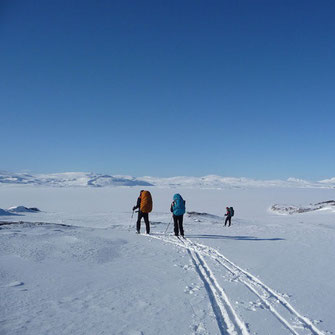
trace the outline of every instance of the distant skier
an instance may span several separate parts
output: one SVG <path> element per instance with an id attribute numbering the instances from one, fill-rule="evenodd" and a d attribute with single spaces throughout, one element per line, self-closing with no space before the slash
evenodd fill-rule
<path id="1" fill-rule="evenodd" d="M 146 225 L 146 234 L 150 234 L 149 214 L 152 210 L 153 204 L 151 195 L 149 191 L 141 190 L 140 195 L 137 200 L 137 204 L 133 207 L 133 211 L 138 208 L 139 209 L 138 213 L 138 217 L 136 227 L 137 233 L 140 233 L 141 220 L 143 217 Z"/>
<path id="2" fill-rule="evenodd" d="M 233 207 L 226 207 L 226 211 L 227 211 L 225 215 L 226 217 L 224 226 L 226 226 L 228 222 L 229 222 L 228 228 L 229 227 L 231 226 L 231 219 L 233 215 L 234 217 L 234 211 Z"/>
<path id="3" fill-rule="evenodd" d="M 173 197 L 173 202 L 172 202 L 170 210 L 173 214 L 174 226 L 174 230 L 175 236 L 179 236 L 179 232 L 182 237 L 184 237 L 183 220 L 183 216 L 185 213 L 185 203 L 187 203 L 183 199 L 180 194 L 175 194 Z"/>

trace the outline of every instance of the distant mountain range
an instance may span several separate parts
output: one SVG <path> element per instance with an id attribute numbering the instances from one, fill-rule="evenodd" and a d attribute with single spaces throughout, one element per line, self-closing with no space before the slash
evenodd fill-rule
<path id="1" fill-rule="evenodd" d="M 315 182 L 292 178 L 285 180 L 260 180 L 245 178 L 241 178 L 223 177 L 214 175 L 210 175 L 202 177 L 171 177 L 167 178 L 149 177 L 148 176 L 137 178 L 129 176 L 110 175 L 93 173 L 79 172 L 56 173 L 50 174 L 36 174 L 20 173 L 0 172 L 0 185 L 8 184 L 23 185 L 34 185 L 64 187 L 86 187 L 129 186 L 141 186 L 146 187 L 150 186 L 165 187 L 215 188 L 219 189 L 226 188 L 263 187 L 287 187 L 310 188 L 335 188 L 335 178 L 328 179 Z"/>
<path id="2" fill-rule="evenodd" d="M 89 186 L 93 187 L 116 186 L 153 186 L 149 182 L 128 176 L 113 176 L 102 174 L 79 172 L 58 173 L 50 174 L 38 174 L 16 173 L 0 172 L 0 184 L 9 184 L 32 185 L 67 187 L 72 186 Z"/>

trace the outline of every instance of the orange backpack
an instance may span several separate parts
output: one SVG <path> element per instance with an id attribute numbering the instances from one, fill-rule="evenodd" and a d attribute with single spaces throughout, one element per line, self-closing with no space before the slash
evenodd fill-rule
<path id="1" fill-rule="evenodd" d="M 152 210 L 153 205 L 152 200 L 152 199 L 151 195 L 149 191 L 143 191 L 141 194 L 141 198 L 140 211 L 144 213 L 150 213 Z"/>

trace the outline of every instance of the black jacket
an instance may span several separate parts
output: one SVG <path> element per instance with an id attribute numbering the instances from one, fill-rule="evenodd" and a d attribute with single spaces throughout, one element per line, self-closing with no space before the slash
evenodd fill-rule
<path id="1" fill-rule="evenodd" d="M 141 197 L 138 197 L 136 206 L 133 207 L 133 211 L 138 208 L 140 208 L 141 202 Z"/>

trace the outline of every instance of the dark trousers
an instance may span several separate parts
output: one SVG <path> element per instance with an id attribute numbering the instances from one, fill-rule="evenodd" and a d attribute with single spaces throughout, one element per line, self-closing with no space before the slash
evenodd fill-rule
<path id="1" fill-rule="evenodd" d="M 183 236 L 184 236 L 183 221 L 183 215 L 178 216 L 174 215 L 173 214 L 174 226 L 174 232 L 176 236 L 178 236 L 180 231 L 180 235 Z"/>
<path id="2" fill-rule="evenodd" d="M 228 221 L 229 223 L 228 227 L 229 226 L 231 226 L 231 216 L 227 216 L 225 220 L 225 222 L 224 226 L 228 225 L 227 224 Z"/>
<path id="3" fill-rule="evenodd" d="M 150 232 L 149 215 L 148 213 L 144 213 L 140 211 L 138 213 L 137 228 L 137 232 L 140 232 L 141 223 L 141 219 L 144 218 L 145 223 L 146 227 L 146 233 L 149 234 Z"/>

